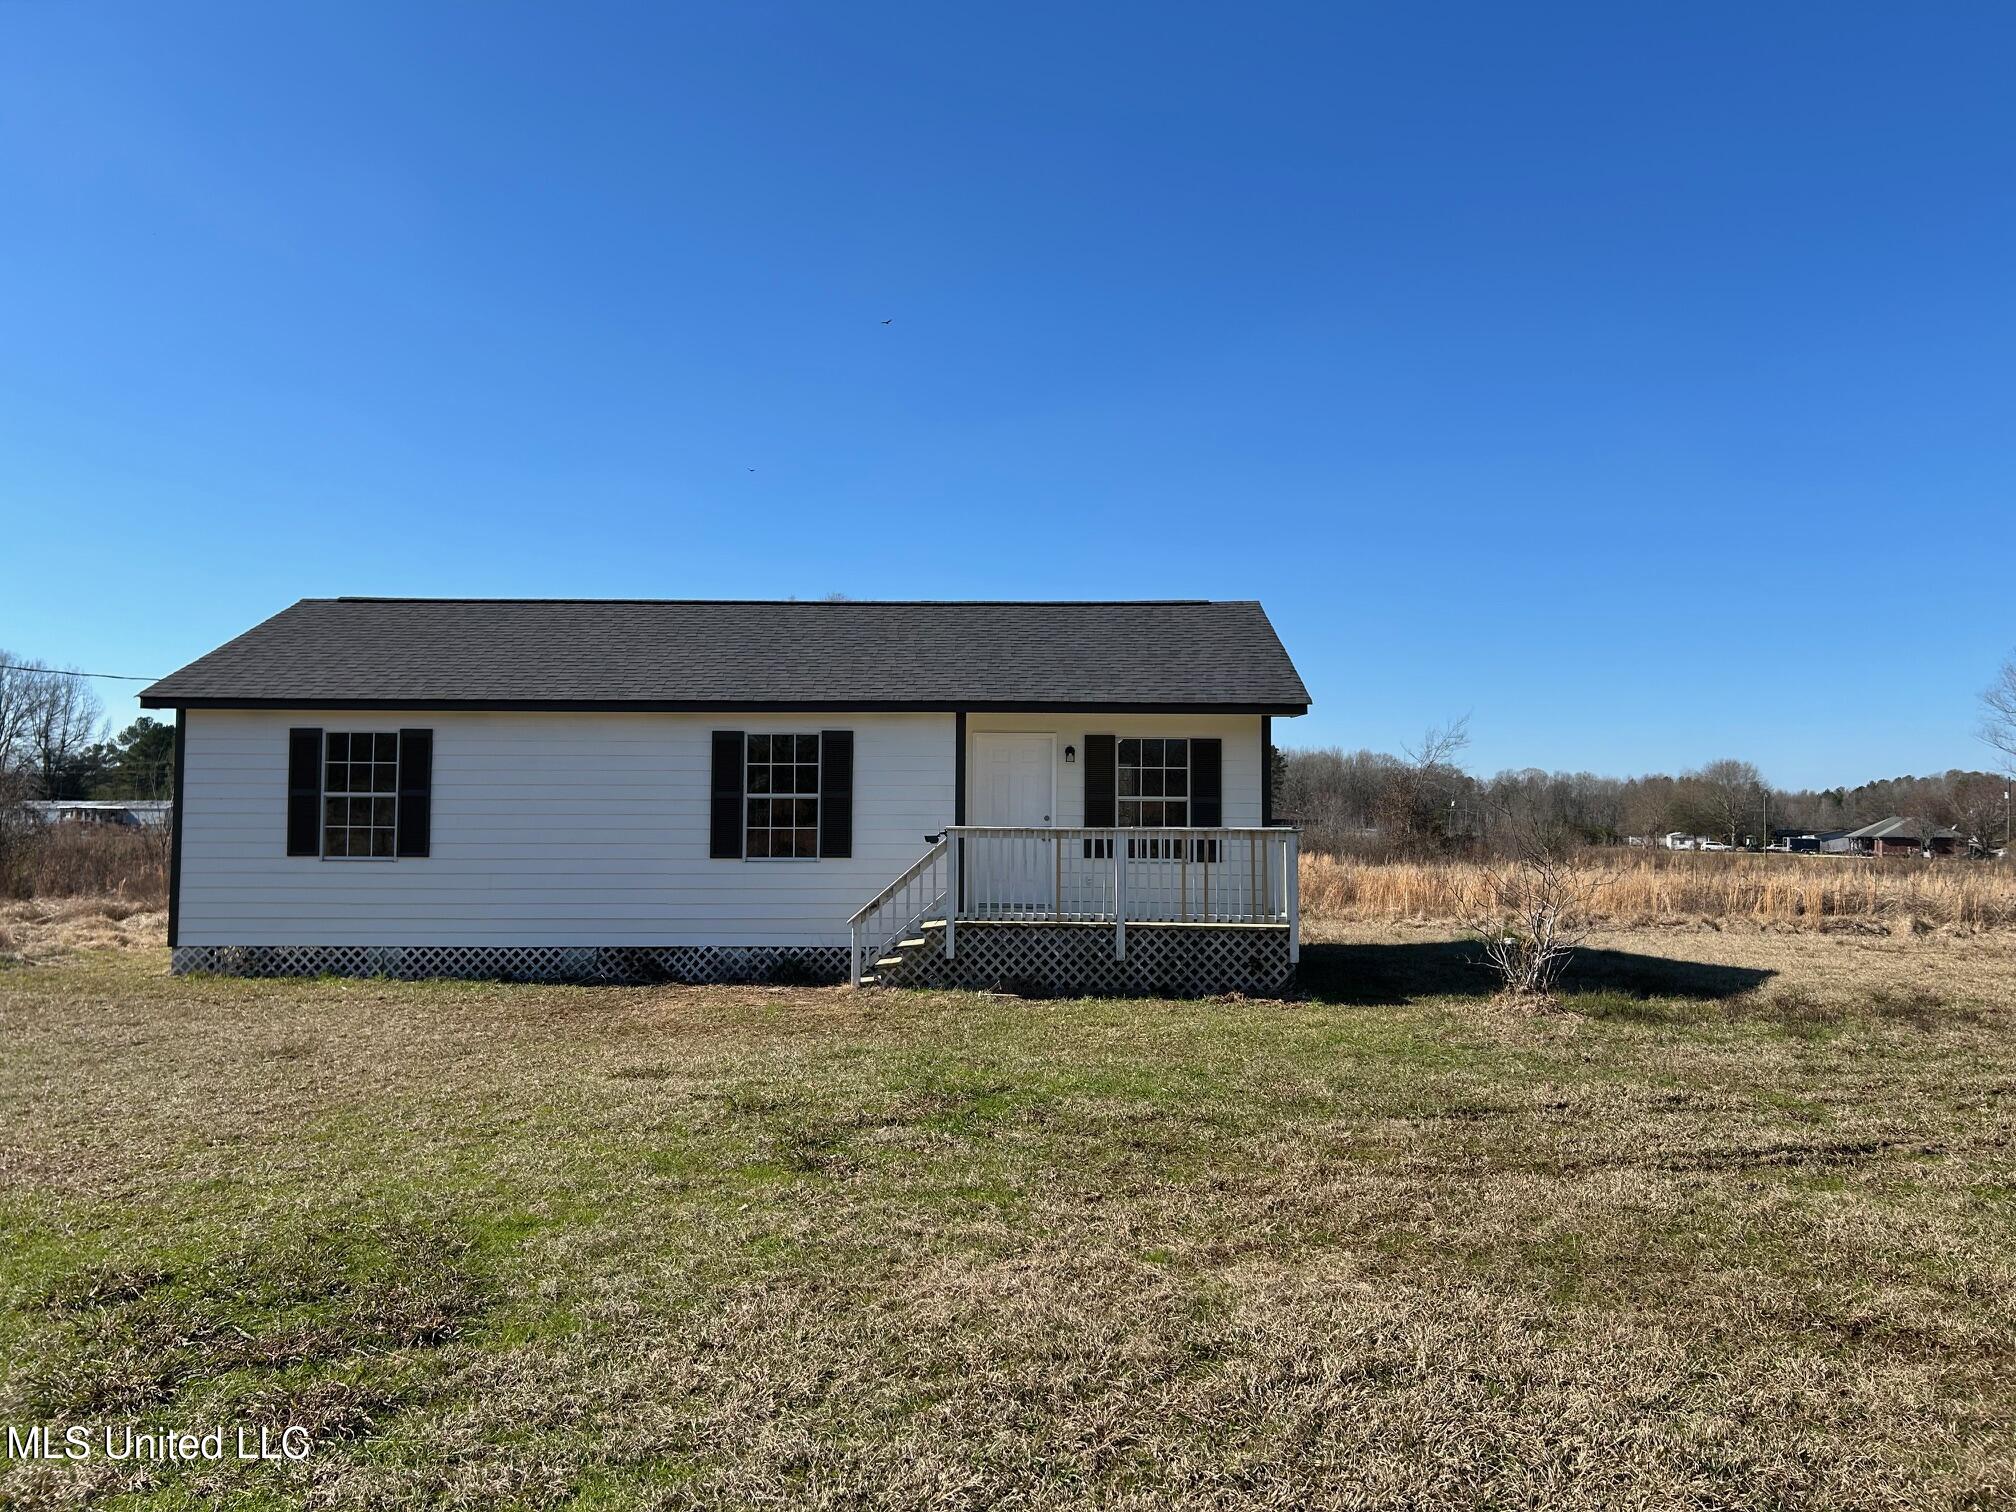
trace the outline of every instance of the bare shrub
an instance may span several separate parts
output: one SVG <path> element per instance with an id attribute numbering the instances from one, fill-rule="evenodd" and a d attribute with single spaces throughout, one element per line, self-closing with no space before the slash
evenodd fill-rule
<path id="1" fill-rule="evenodd" d="M 1508 861 L 1478 869 L 1477 885 L 1466 894 L 1461 922 L 1477 937 L 1507 996 L 1540 1000 L 1551 998 L 1577 947 L 1585 941 L 1591 920 L 1591 900 L 1604 883 L 1603 873 L 1578 863 L 1578 848 L 1560 834 L 1528 833 L 1514 836 L 1515 853 Z"/>

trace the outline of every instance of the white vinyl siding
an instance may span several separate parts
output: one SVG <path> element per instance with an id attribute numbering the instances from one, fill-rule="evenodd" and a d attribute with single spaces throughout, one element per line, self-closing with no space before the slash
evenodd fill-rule
<path id="1" fill-rule="evenodd" d="M 953 820 L 955 733 L 950 713 L 741 715 L 187 710 L 180 942 L 187 945 L 337 944 L 716 945 L 845 945 L 850 915 L 925 850 L 925 837 Z M 285 855 L 288 731 L 303 725 L 344 732 L 433 730 L 432 855 L 357 867 Z M 775 734 L 835 729 L 855 731 L 853 857 L 782 866 L 709 859 L 711 736 L 716 728 Z M 1260 823 L 1260 718 L 1228 715 L 975 715 L 968 729 L 1055 733 L 1057 825 L 1082 823 L 1085 734 L 1222 739 L 1224 824 Z"/>
<path id="2" fill-rule="evenodd" d="M 739 715 L 188 710 L 179 940 L 186 945 L 331 944 L 721 945 L 846 944 L 850 914 L 926 849 L 924 838 L 953 819 L 954 723 L 951 714 Z M 301 725 L 355 733 L 423 727 L 433 730 L 432 855 L 359 868 L 285 855 L 288 730 Z M 855 731 L 853 856 L 790 867 L 709 859 L 711 732 L 796 733 L 830 728 Z"/>
<path id="3" fill-rule="evenodd" d="M 1222 741 L 1222 824 L 1231 827 L 1249 827 L 1261 824 L 1261 773 L 1263 760 L 1260 716 L 1199 714 L 1133 715 L 975 714 L 969 718 L 968 738 L 986 731 L 1055 733 L 1057 826 L 1082 826 L 1086 733 L 1149 738 L 1216 738 Z M 1075 752 L 1076 762 L 1064 761 L 1067 746 Z"/>

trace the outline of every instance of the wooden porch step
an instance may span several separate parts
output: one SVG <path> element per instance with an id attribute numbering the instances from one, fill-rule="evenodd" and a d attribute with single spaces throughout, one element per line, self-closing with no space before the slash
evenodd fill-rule
<path id="1" fill-rule="evenodd" d="M 906 949 L 919 948 L 924 946 L 929 942 L 921 937 L 913 939 L 904 939 L 897 942 L 899 949 Z"/>
<path id="2" fill-rule="evenodd" d="M 872 974 L 865 974 L 859 978 L 859 984 L 864 986 L 876 984 L 878 978 Z"/>
<path id="3" fill-rule="evenodd" d="M 899 965 L 903 963 L 903 956 L 898 955 L 878 959 L 875 964 L 878 968 Z"/>

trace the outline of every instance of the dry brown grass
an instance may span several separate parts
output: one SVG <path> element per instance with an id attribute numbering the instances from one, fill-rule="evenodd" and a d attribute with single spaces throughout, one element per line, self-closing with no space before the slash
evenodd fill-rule
<path id="1" fill-rule="evenodd" d="M 65 823 L 23 830 L 14 836 L 0 866 L 0 895 L 34 898 L 108 896 L 131 902 L 165 906 L 168 880 L 169 836 L 165 829 L 82 823 Z"/>
<path id="2" fill-rule="evenodd" d="M 1558 1016 L 1498 1013 L 1444 930 L 1338 925 L 1308 947 L 1310 996 L 1299 1002 L 1024 1002 L 975 994 L 168 979 L 159 954 L 91 952 L 0 976 L 0 1421 L 141 1411 L 163 1421 L 313 1422 L 322 1441 L 306 1467 L 0 1466 L 0 1494 L 29 1504 L 234 1505 L 249 1492 L 276 1506 L 1278 1508 L 1989 1509 L 2016 1499 L 2016 1191 L 2009 1174 L 2016 938 L 1643 930 L 1612 933 Z"/>
<path id="3" fill-rule="evenodd" d="M 167 914 L 159 902 L 130 900 L 112 894 L 81 897 L 53 897 L 0 903 L 0 962 L 45 961 L 80 950 L 103 949 L 136 950 L 153 949 L 165 945 Z"/>
<path id="4" fill-rule="evenodd" d="M 1674 853 L 1650 856 L 1591 851 L 1585 865 L 1603 883 L 1594 905 L 1603 920 L 1628 926 L 1720 921 L 1824 929 L 1832 927 L 1996 929 L 2016 926 L 2016 867 L 1967 861 L 1869 860 L 1806 856 Z M 1301 899 L 1306 918 L 1354 920 L 1450 920 L 1462 917 L 1484 881 L 1485 869 L 1475 862 L 1372 862 L 1307 853 L 1301 861 Z"/>

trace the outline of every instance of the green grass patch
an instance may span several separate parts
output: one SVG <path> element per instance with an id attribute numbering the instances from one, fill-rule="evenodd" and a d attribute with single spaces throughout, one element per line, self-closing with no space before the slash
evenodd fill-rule
<path id="1" fill-rule="evenodd" d="M 540 1508 L 734 1504 L 1824 1506 L 1958 1505 L 2015 1494 L 2004 1428 L 2016 1414 L 2016 1192 L 2007 1180 L 2007 1106 L 2016 1066 L 2007 1016 L 1874 981 L 1755 983 L 1759 973 L 1626 962 L 1548 1015 L 1496 1008 L 1478 991 L 1403 994 L 1405 945 L 1385 947 L 1355 991 L 1348 951 L 1326 961 L 1325 996 L 1290 1002 L 1034 1002 L 961 994 L 167 979 L 145 957 L 84 956 L 0 982 L 0 1027 L 19 1051 L 0 1063 L 0 1420 L 310 1425 L 317 1445 L 306 1466 L 0 1466 L 0 1498 L 132 1506 L 501 1504 Z"/>

